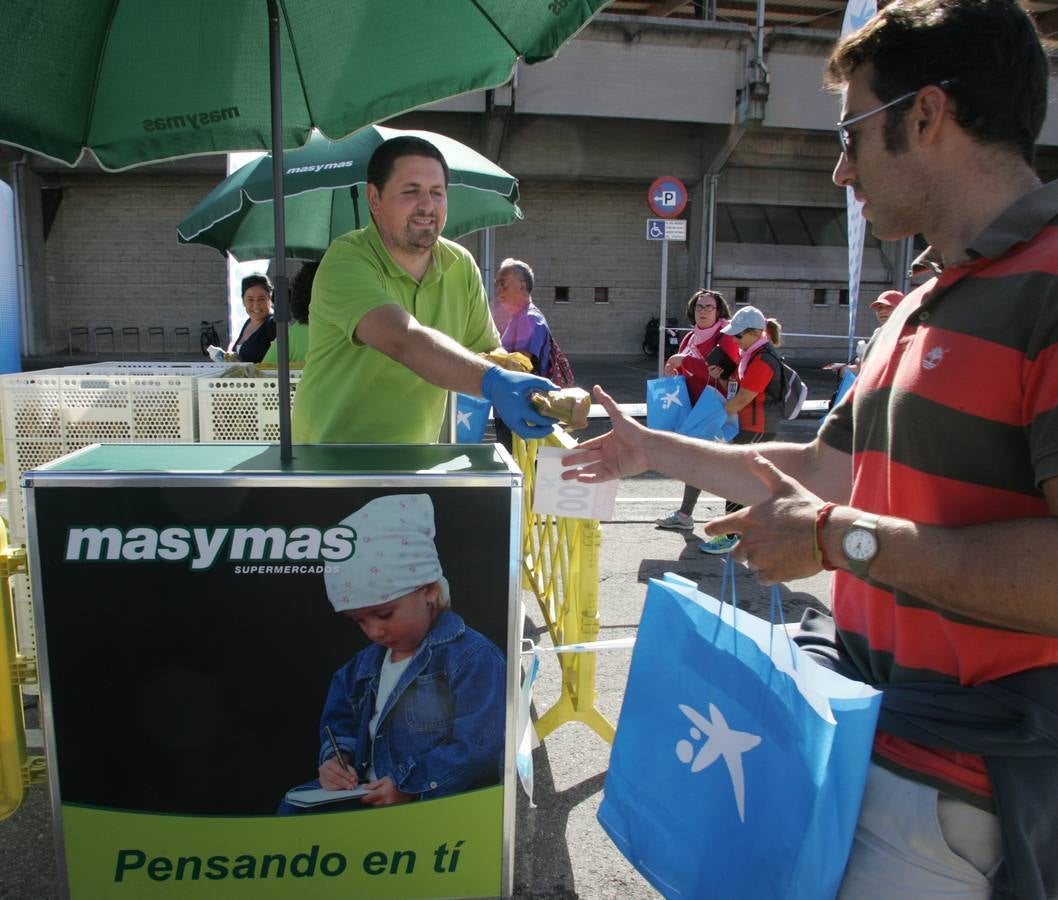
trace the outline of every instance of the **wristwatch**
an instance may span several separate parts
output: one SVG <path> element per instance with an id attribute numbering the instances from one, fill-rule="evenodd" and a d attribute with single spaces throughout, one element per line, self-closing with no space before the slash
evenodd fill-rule
<path id="1" fill-rule="evenodd" d="M 871 563 L 877 554 L 879 547 L 877 535 L 877 527 L 879 516 L 869 513 L 864 513 L 852 523 L 852 527 L 842 537 L 842 549 L 848 563 L 849 571 L 861 578 L 866 578 Z"/>

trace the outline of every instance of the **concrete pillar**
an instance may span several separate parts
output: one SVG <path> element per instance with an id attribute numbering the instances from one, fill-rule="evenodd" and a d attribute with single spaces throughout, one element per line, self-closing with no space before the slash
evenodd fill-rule
<path id="1" fill-rule="evenodd" d="M 50 301 L 45 275 L 43 214 L 41 200 L 41 180 L 29 166 L 23 163 L 16 163 L 12 165 L 13 183 L 21 241 L 23 274 L 21 303 L 23 328 L 22 341 L 23 354 L 29 356 L 50 354 L 54 351 L 49 336 Z"/>

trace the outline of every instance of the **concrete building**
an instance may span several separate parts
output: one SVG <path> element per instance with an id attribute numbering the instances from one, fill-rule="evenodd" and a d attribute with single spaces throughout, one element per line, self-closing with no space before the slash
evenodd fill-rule
<path id="1" fill-rule="evenodd" d="M 845 4 L 819 0 L 814 6 L 769 3 L 762 28 L 756 28 L 753 5 L 719 12 L 697 3 L 614 2 L 548 64 L 519 67 L 510 83 L 494 90 L 473 93 L 398 117 L 388 124 L 441 131 L 480 150 L 519 178 L 525 221 L 467 240 L 489 278 L 493 263 L 511 254 L 528 260 L 536 272 L 535 298 L 567 353 L 638 353 L 647 320 L 658 313 L 661 243 L 645 240 L 648 186 L 659 176 L 677 176 L 689 189 L 687 242 L 669 244 L 667 312 L 681 323 L 690 290 L 708 283 L 737 303 L 751 302 L 782 321 L 786 332 L 841 335 L 849 329 L 844 194 L 829 179 L 839 151 L 834 128 L 840 100 L 821 89 L 821 74 Z M 197 349 L 199 321 L 226 319 L 226 261 L 212 249 L 177 244 L 175 225 L 225 174 L 225 157 L 203 157 L 108 174 L 89 161 L 71 169 L 0 146 L 0 176 L 15 186 L 20 234 L 24 356 L 65 353 L 75 328 L 74 345 L 87 349 L 99 328 L 101 351 L 121 351 L 121 328 L 137 328 L 142 350 L 160 347 L 157 335 L 148 343 L 148 328 L 163 328 L 168 350 Z M 902 284 L 910 242 L 880 243 L 869 236 L 864 254 L 857 333 L 868 334 L 875 324 L 867 304 L 878 292 Z M 1044 181 L 1058 176 L 1058 114 L 1052 108 L 1039 143 L 1038 168 Z M 818 341 L 793 337 L 787 343 L 793 352 L 822 349 Z M 1038 11 L 1053 30 L 1054 3 L 1037 3 Z"/>

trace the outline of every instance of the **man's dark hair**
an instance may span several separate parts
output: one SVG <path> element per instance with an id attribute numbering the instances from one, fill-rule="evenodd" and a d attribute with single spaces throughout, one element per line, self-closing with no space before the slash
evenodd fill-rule
<path id="1" fill-rule="evenodd" d="M 958 124 L 980 142 L 1001 145 L 1018 152 L 1025 161 L 1032 165 L 1036 142 L 1046 114 L 1049 63 L 1033 19 L 1013 0 L 896 0 L 883 8 L 867 25 L 838 43 L 828 62 L 825 79 L 829 88 L 846 85 L 857 68 L 869 62 L 874 68 L 871 88 L 882 103 L 941 81 L 952 82 L 944 89 L 954 102 L 954 115 Z M 903 117 L 912 102 L 911 98 L 886 112 L 885 143 L 889 152 L 898 152 L 906 145 Z"/>
<path id="2" fill-rule="evenodd" d="M 688 319 L 692 324 L 695 323 L 695 307 L 699 298 L 706 296 L 714 299 L 717 307 L 717 319 L 731 319 L 731 312 L 728 303 L 721 293 L 717 291 L 703 288 L 698 290 L 690 297 L 687 307 L 687 315 Z"/>
<path id="3" fill-rule="evenodd" d="M 421 156 L 437 160 L 443 169 L 445 185 L 448 185 L 450 174 L 448 164 L 436 146 L 424 139 L 414 136 L 404 135 L 387 140 L 379 145 L 372 154 L 367 166 L 367 181 L 381 191 L 391 176 L 395 162 L 398 158 L 406 156 Z"/>
<path id="4" fill-rule="evenodd" d="M 241 284 L 241 295 L 245 295 L 248 289 L 255 286 L 263 287 L 271 296 L 273 293 L 273 286 L 269 278 L 263 274 L 252 274 L 243 278 Z"/>
<path id="5" fill-rule="evenodd" d="M 309 308 L 311 301 L 311 295 L 312 285 L 320 264 L 316 261 L 305 261 L 291 282 L 289 300 L 291 317 L 296 321 L 303 324 L 307 324 L 309 320 Z"/>

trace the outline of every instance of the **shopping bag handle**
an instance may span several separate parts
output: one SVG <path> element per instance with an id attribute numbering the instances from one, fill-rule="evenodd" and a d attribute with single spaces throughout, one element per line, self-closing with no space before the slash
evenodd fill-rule
<path id="1" fill-rule="evenodd" d="M 736 620 L 738 609 L 738 604 L 735 573 L 735 564 L 730 551 L 724 557 L 724 564 L 722 572 L 722 581 L 718 599 L 720 606 L 719 615 L 717 616 L 716 629 L 718 633 L 723 620 L 723 613 L 730 584 L 730 604 L 732 608 L 732 616 L 731 627 L 735 630 L 737 639 L 737 631 Z"/>
<path id="2" fill-rule="evenodd" d="M 730 604 L 732 608 L 732 627 L 735 631 L 736 641 L 738 632 L 736 622 L 738 607 L 735 566 L 734 560 L 730 552 L 725 554 L 719 598 L 720 606 L 720 614 L 717 618 L 717 629 L 719 629 L 728 592 L 730 592 Z M 772 585 L 770 595 L 769 621 L 772 626 L 779 624 L 786 638 L 790 651 L 793 669 L 797 670 L 797 648 L 787 629 L 779 585 Z M 774 657 L 774 626 L 769 635 L 769 657 Z"/>
<path id="3" fill-rule="evenodd" d="M 780 590 L 780 586 L 776 584 L 771 586 L 770 599 L 770 621 L 773 627 L 776 623 L 776 615 L 790 649 L 792 664 L 795 671 L 797 670 L 797 648 L 786 626 Z M 769 657 L 773 656 L 774 626 L 769 643 Z"/>
<path id="4" fill-rule="evenodd" d="M 731 605 L 737 610 L 737 597 L 735 573 L 735 564 L 730 551 L 724 555 L 724 565 L 722 575 L 722 580 L 719 598 L 720 603 L 723 604 L 727 593 L 727 587 L 730 580 Z"/>

